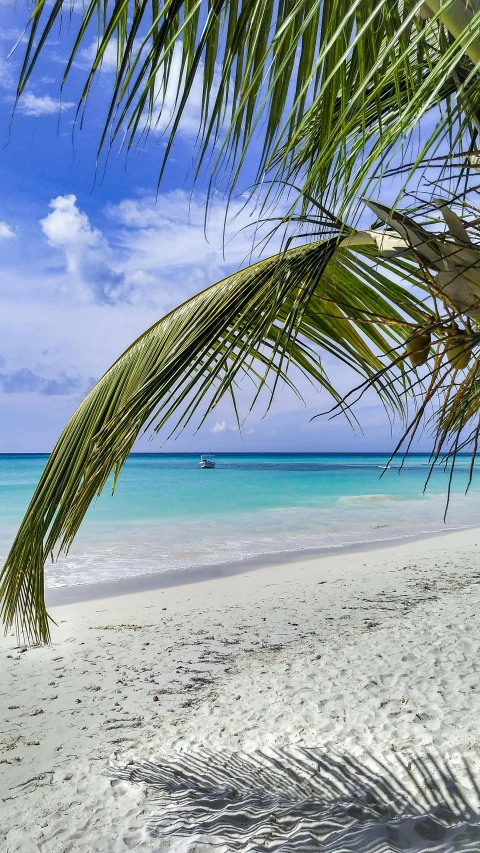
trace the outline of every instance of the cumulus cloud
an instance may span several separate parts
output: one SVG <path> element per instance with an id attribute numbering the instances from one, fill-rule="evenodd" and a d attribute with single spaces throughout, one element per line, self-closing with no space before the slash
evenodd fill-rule
<path id="1" fill-rule="evenodd" d="M 46 396 L 62 396 L 71 394 L 80 390 L 84 383 L 80 376 L 70 376 L 63 372 L 57 376 L 49 379 L 41 376 L 35 373 L 29 368 L 24 367 L 17 370 L 11 371 L 7 373 L 0 373 L 0 388 L 3 392 L 8 394 L 19 393 L 30 393 L 37 392 Z"/>
<path id="2" fill-rule="evenodd" d="M 9 239 L 15 237 L 15 233 L 9 224 L 4 221 L 0 220 L 0 239 Z"/>
<path id="3" fill-rule="evenodd" d="M 205 198 L 200 195 L 192 197 L 182 190 L 161 194 L 157 202 L 154 198 L 127 199 L 106 209 L 107 221 L 102 231 L 93 226 L 85 212 L 81 210 L 74 195 L 59 196 L 50 202 L 51 212 L 39 222 L 50 244 L 64 254 L 68 276 L 64 277 L 63 289 L 69 293 L 78 292 L 100 304 L 108 304 L 148 302 L 158 307 L 159 313 L 169 310 L 185 298 L 222 278 L 246 262 L 253 245 L 252 229 L 256 221 L 251 208 L 245 207 L 243 199 L 232 203 L 229 219 L 225 225 L 225 207 L 223 201 L 212 201 L 208 221 L 208 242 L 205 238 Z M 273 242 L 269 249 L 274 252 Z"/>
<path id="4" fill-rule="evenodd" d="M 72 102 L 63 102 L 58 99 L 54 99 L 49 95 L 37 96 L 30 92 L 26 92 L 22 97 L 19 102 L 18 108 L 26 115 L 36 117 L 46 116 L 70 109 L 76 105 Z"/>
<path id="5" fill-rule="evenodd" d="M 43 231 L 51 245 L 62 250 L 65 254 L 67 271 L 73 279 L 93 295 L 95 301 L 102 304 L 112 304 L 128 297 L 128 286 L 124 274 L 116 268 L 115 259 L 108 242 L 99 230 L 91 226 L 87 215 L 78 208 L 76 195 L 57 196 L 50 203 L 51 212 L 40 223 Z"/>

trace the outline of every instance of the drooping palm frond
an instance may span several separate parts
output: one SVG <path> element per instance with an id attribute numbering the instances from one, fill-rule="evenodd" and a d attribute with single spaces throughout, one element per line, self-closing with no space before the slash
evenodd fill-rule
<path id="1" fill-rule="evenodd" d="M 426 132 L 414 163 L 433 155 L 445 139 L 451 152 L 465 150 L 475 138 L 479 104 L 477 64 L 480 60 L 480 9 L 476 0 L 326 0 L 294 0 L 288 3 L 271 0 L 166 0 L 105 2 L 90 0 L 71 19 L 67 32 L 75 34 L 62 79 L 64 83 L 94 37 L 98 41 L 83 87 L 79 108 L 82 113 L 107 50 L 116 45 L 117 67 L 99 148 L 125 135 L 128 146 L 136 145 L 148 128 L 160 127 L 168 139 L 162 163 L 163 170 L 192 92 L 202 92 L 198 122 L 198 167 L 204 162 L 220 181 L 222 175 L 234 183 L 248 154 L 258 178 L 270 167 L 278 177 L 298 178 L 302 188 L 323 198 L 329 193 L 331 210 L 339 199 L 346 211 L 377 170 L 381 173 L 386 162 L 432 109 L 443 110 L 435 128 Z M 19 98 L 25 89 L 40 58 L 45 54 L 53 27 L 69 9 L 71 0 L 39 1 L 32 12 L 18 87 Z"/>
<path id="2" fill-rule="evenodd" d="M 346 234 L 331 228 L 328 238 L 294 248 L 238 272 L 188 300 L 144 333 L 112 366 L 85 399 L 64 430 L 49 459 L 8 556 L 0 578 L 1 616 L 6 627 L 16 622 L 18 632 L 28 640 L 46 642 L 49 638 L 49 624 L 44 602 L 44 564 L 50 554 L 69 547 L 93 498 L 101 491 L 113 470 L 115 481 L 140 431 L 153 426 L 157 431 L 170 422 L 172 432 L 185 427 L 195 414 L 197 425 L 228 391 L 235 403 L 235 385 L 245 374 L 254 382 L 254 401 L 264 388 L 272 399 L 279 378 L 291 382 L 291 367 L 302 372 L 340 402 L 340 397 L 322 367 L 321 352 L 330 353 L 370 380 L 390 410 L 404 411 L 405 400 L 394 384 L 384 380 L 382 354 L 398 376 L 402 392 L 409 386 L 409 374 L 404 375 L 396 349 L 405 341 L 414 326 L 434 318 L 421 299 L 392 280 L 393 264 L 385 258 L 377 268 L 372 263 L 377 254 L 374 246 L 341 246 Z M 405 278 L 422 286 L 417 267 L 407 261 L 401 263 Z"/>

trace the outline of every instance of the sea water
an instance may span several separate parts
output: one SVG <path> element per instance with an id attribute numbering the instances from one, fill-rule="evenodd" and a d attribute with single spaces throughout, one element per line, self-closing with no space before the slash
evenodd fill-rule
<path id="1" fill-rule="evenodd" d="M 411 455 L 400 473 L 400 457 L 393 460 L 387 469 L 388 455 L 365 454 L 218 454 L 216 469 L 199 469 L 199 454 L 132 454 L 123 468 L 114 496 L 108 487 L 90 509 L 69 554 L 46 566 L 47 587 L 90 583 L 150 573 L 212 565 L 269 555 L 397 539 L 479 525 L 480 475 L 465 496 L 470 460 L 466 455 L 457 459 L 449 510 L 444 524 L 449 474 L 439 467 L 433 473 L 425 495 L 424 487 L 429 468 L 428 455 Z M 0 454 L 0 559 L 5 557 L 48 457 L 40 454 Z"/>

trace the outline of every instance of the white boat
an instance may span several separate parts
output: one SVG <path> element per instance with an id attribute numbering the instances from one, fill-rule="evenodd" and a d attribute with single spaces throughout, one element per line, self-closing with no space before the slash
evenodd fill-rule
<path id="1" fill-rule="evenodd" d="M 199 464 L 201 468 L 216 468 L 215 455 L 211 455 L 207 456 L 205 455 L 201 455 Z"/>

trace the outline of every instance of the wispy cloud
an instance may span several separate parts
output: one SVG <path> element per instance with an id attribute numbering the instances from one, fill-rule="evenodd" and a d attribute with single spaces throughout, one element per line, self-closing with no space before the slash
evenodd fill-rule
<path id="1" fill-rule="evenodd" d="M 0 240 L 5 239 L 10 239 L 15 237 L 15 233 L 9 224 L 4 221 L 0 220 Z"/>
<path id="2" fill-rule="evenodd" d="M 156 88 L 154 107 L 150 116 L 145 112 L 143 123 L 155 133 L 163 133 L 171 123 L 179 103 L 177 95 L 182 71 L 182 47 L 181 42 L 177 42 L 174 49 L 171 64 L 169 81 L 165 92 L 161 80 L 162 74 L 158 75 L 159 84 Z M 182 112 L 178 128 L 179 134 L 192 138 L 197 137 L 202 115 L 203 88 L 202 83 L 203 69 L 200 65 L 193 81 L 186 104 Z M 217 93 L 221 74 L 221 68 L 216 66 L 212 86 L 211 101 L 213 102 Z M 228 125 L 230 114 L 228 109 L 224 119 L 225 126 Z M 186 72 L 183 68 L 183 77 Z"/>
<path id="3" fill-rule="evenodd" d="M 117 65 L 117 43 L 115 39 L 112 39 L 108 44 L 103 54 L 101 65 L 101 70 L 108 72 L 115 72 Z M 89 67 L 95 58 L 98 50 L 98 44 L 97 40 L 93 40 L 91 44 L 86 48 L 82 49 L 79 54 L 80 60 L 85 60 L 85 66 Z"/>
<path id="4" fill-rule="evenodd" d="M 251 259 L 251 253 L 256 241 L 257 212 L 253 204 L 246 204 L 243 198 L 231 202 L 226 220 L 224 199 L 212 199 L 207 212 L 205 197 L 176 190 L 160 195 L 157 202 L 154 198 L 128 199 L 107 208 L 107 212 L 117 227 L 117 241 L 144 270 L 177 269 L 199 266 L 207 279 L 205 284 L 213 283 L 217 277 L 225 275 L 226 268 L 232 269 L 250 262 L 258 257 L 258 250 Z M 280 241 L 272 241 L 269 251 L 275 251 Z M 124 225 L 124 231 L 118 231 L 118 225 Z"/>
<path id="5" fill-rule="evenodd" d="M 22 30 L 18 28 L 12 27 L 10 28 L 6 27 L 2 27 L 0 34 L 0 40 L 8 41 L 12 43 L 12 47 L 21 39 L 22 35 Z M 6 6 L 11 5 L 10 0 L 0 0 L 0 6 L 4 5 Z M 22 40 L 26 40 L 28 37 L 24 34 Z"/>
<path id="6" fill-rule="evenodd" d="M 0 88 L 5 89 L 14 89 L 15 85 L 15 81 L 12 69 L 12 66 L 4 56 L 0 56 Z"/>
<path id="7" fill-rule="evenodd" d="M 26 92 L 21 98 L 18 105 L 18 109 L 24 114 L 29 116 L 38 117 L 46 116 L 58 113 L 72 108 L 75 104 L 72 102 L 62 102 L 61 100 L 52 98 L 50 95 L 37 96 L 30 92 Z"/>
<path id="8" fill-rule="evenodd" d="M 70 376 L 63 372 L 57 376 L 52 378 L 45 378 L 35 373 L 26 366 L 17 370 L 11 371 L 7 373 L 0 373 L 0 387 L 3 392 L 8 394 L 19 393 L 30 393 L 37 392 L 46 396 L 60 396 L 69 395 L 79 391 L 85 383 L 80 376 Z"/>

